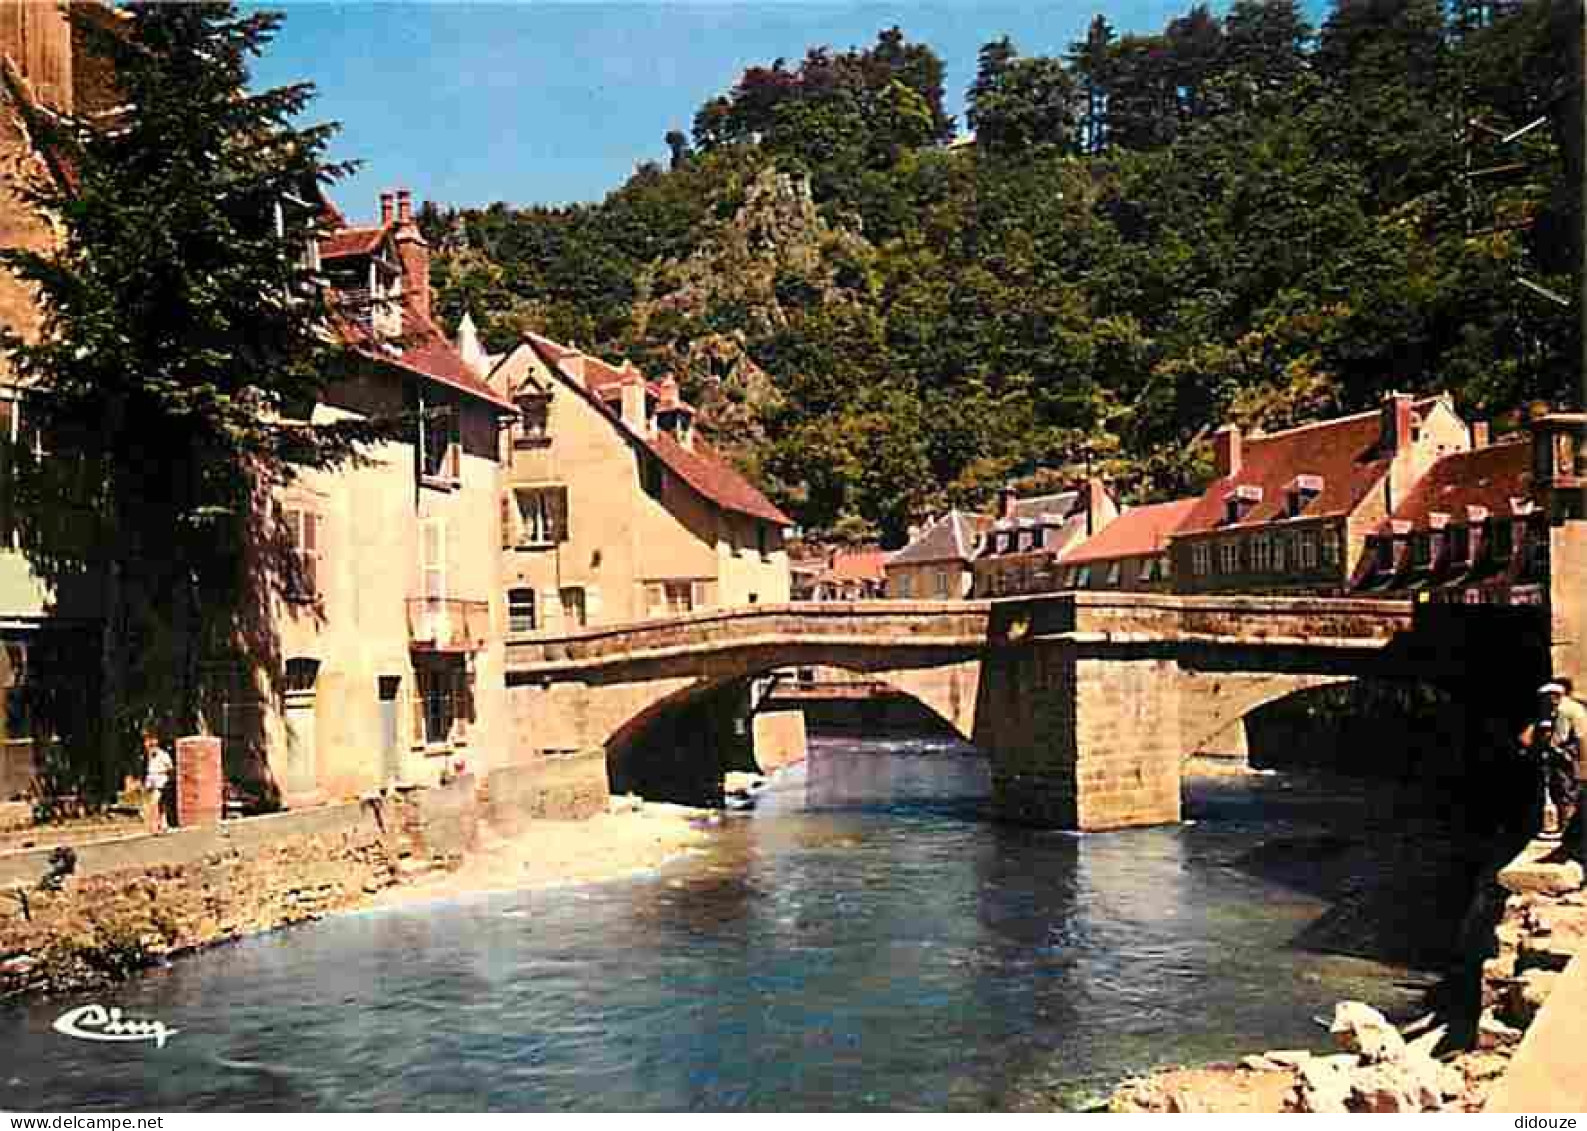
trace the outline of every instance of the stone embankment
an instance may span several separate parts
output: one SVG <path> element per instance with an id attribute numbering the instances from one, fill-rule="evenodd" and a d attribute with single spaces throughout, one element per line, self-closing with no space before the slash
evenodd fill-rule
<path id="1" fill-rule="evenodd" d="M 122 979 L 187 952 L 347 910 L 485 891 L 595 881 L 657 866 L 706 835 L 690 823 L 695 814 L 595 794 L 581 785 L 518 774 L 516 793 L 492 777 L 490 790 L 480 792 L 468 775 L 439 788 L 396 791 L 363 800 L 150 835 L 121 836 L 89 843 L 55 844 L 41 830 L 36 850 L 0 853 L 0 996 L 85 989 Z"/>
<path id="2" fill-rule="evenodd" d="M 1163 1070 L 1123 1085 L 1111 1096 L 1109 1110 L 1125 1112 L 1384 1112 L 1570 1110 L 1580 1097 L 1556 1095 L 1561 1081 L 1580 1074 L 1574 1067 L 1578 1041 L 1528 1030 L 1565 979 L 1568 992 L 1587 1000 L 1587 966 L 1567 967 L 1587 943 L 1587 900 L 1580 863 L 1563 859 L 1558 842 L 1535 841 L 1496 876 L 1502 904 L 1491 942 L 1493 956 L 1481 965 L 1481 1006 L 1474 1047 L 1441 1053 L 1448 1031 L 1429 1017 L 1401 1031 L 1365 1004 L 1347 1001 L 1336 1006 L 1330 1029 L 1337 1051 L 1275 1050 L 1244 1058 L 1239 1064 Z M 1573 1067 L 1562 1076 L 1553 1064 L 1563 1052 Z M 1574 1036 L 1581 1026 L 1570 1017 L 1566 1026 Z"/>

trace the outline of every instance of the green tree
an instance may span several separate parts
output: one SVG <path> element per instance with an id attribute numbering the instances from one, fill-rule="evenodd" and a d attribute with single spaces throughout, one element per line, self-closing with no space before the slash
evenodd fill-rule
<path id="1" fill-rule="evenodd" d="M 102 798 L 136 755 L 135 728 L 153 722 L 165 733 L 189 733 L 199 725 L 203 666 L 219 656 L 270 660 L 264 608 L 285 567 L 268 493 L 303 467 L 331 467 L 357 458 L 361 445 L 386 434 L 380 423 L 308 424 L 306 415 L 343 352 L 326 332 L 334 317 L 307 267 L 304 241 L 317 221 L 319 183 L 344 171 L 322 161 L 333 126 L 295 127 L 312 94 L 306 85 L 250 92 L 247 63 L 265 48 L 280 20 L 271 14 L 239 15 L 230 4 L 134 4 L 114 34 L 84 22 L 79 29 L 112 63 L 123 104 L 109 117 L 40 123 L 43 141 L 72 172 L 68 181 L 35 190 L 32 202 L 58 217 L 62 239 L 56 251 L 7 253 L 6 265 L 39 288 L 45 323 L 36 343 L 7 334 L 3 345 L 29 394 L 26 406 L 40 439 L 17 453 L 23 549 L 56 595 L 58 613 L 92 610 L 102 628 L 92 649 L 59 657 L 66 670 L 39 672 L 40 678 L 82 682 L 95 670 L 98 698 L 85 718 L 58 718 L 80 788 Z"/>

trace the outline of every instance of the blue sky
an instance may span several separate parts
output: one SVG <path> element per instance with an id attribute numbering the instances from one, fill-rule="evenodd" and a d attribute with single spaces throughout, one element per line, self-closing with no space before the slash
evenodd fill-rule
<path id="1" fill-rule="evenodd" d="M 1120 31 L 1157 31 L 1191 0 L 920 0 L 855 4 L 838 0 L 633 0 L 623 3 L 565 0 L 559 3 L 272 3 L 287 16 L 278 38 L 254 70 L 256 86 L 311 80 L 320 92 L 306 120 L 342 123 L 332 156 L 364 161 L 361 171 L 333 193 L 351 219 L 369 218 L 382 187 L 408 186 L 417 198 L 458 205 L 557 203 L 599 199 L 623 182 L 639 161 L 666 159 L 665 133 L 673 127 L 688 131 L 695 108 L 731 86 L 746 66 L 782 57 L 796 62 L 812 44 L 843 49 L 872 43 L 877 31 L 897 23 L 911 40 L 930 44 L 946 62 L 949 110 L 960 115 L 980 44 L 1007 33 L 1026 54 L 1061 54 L 1098 10 Z"/>

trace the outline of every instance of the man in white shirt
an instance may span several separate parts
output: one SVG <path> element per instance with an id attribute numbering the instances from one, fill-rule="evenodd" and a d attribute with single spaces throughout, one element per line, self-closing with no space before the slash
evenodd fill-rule
<path id="1" fill-rule="evenodd" d="M 161 833 L 167 829 L 165 812 L 166 793 L 174 767 L 172 756 L 160 746 L 158 736 L 151 730 L 144 730 L 143 741 L 146 763 L 144 783 L 145 796 L 144 815 L 147 831 L 152 834 Z"/>

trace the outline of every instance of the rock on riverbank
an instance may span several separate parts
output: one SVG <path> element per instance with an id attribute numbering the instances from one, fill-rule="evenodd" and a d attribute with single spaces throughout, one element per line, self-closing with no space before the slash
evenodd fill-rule
<path id="1" fill-rule="evenodd" d="M 1120 1112 L 1325 1112 L 1480 1111 L 1524 1034 L 1567 964 L 1587 946 L 1587 892 L 1582 891 L 1582 866 L 1563 858 L 1557 843 L 1535 841 L 1496 876 L 1504 902 L 1492 940 L 1494 955 L 1482 965 L 1482 1011 L 1473 1048 L 1435 1056 L 1444 1036 L 1444 1027 L 1413 1026 L 1401 1031 L 1363 1003 L 1339 1003 L 1329 1028 L 1340 1051 L 1332 1055 L 1281 1049 L 1246 1057 L 1240 1064 L 1164 1069 L 1120 1086 L 1109 1101 L 1109 1110 Z"/>

